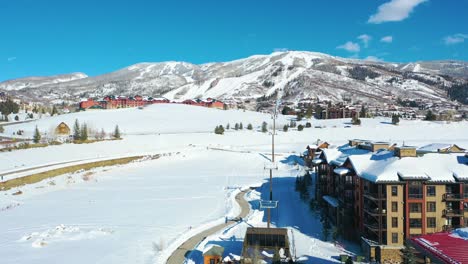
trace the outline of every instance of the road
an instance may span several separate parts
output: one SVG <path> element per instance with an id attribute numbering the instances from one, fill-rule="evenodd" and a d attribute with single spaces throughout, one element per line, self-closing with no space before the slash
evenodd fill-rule
<path id="1" fill-rule="evenodd" d="M 173 252 L 168 259 L 166 263 L 169 264 L 183 264 L 185 260 L 185 257 L 190 251 L 194 250 L 195 246 L 199 244 L 204 238 L 224 229 L 229 226 L 236 222 L 234 221 L 227 221 L 229 222 L 218 225 L 193 236 L 186 241 Z M 241 206 L 241 211 L 237 218 L 245 218 L 249 214 L 250 210 L 250 206 L 248 202 L 244 199 L 244 195 L 251 189 L 245 190 L 236 195 L 235 200 Z"/>

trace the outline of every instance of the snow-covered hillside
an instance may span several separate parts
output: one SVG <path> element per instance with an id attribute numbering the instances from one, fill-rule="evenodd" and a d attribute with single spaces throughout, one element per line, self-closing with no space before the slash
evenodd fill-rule
<path id="1" fill-rule="evenodd" d="M 446 88 L 468 76 L 468 64 L 454 61 L 424 62 L 401 64 L 365 61 L 340 58 L 321 53 L 300 51 L 289 51 L 287 52 L 276 52 L 269 55 L 257 55 L 235 61 L 197 65 L 183 62 L 139 63 L 111 73 L 87 78 L 81 74 L 65 79 L 61 76 L 12 80 L 0 83 L 0 90 L 9 90 L 12 94 L 26 99 L 51 101 L 61 99 L 73 101 L 83 97 L 101 97 L 107 95 L 132 95 L 164 96 L 174 100 L 214 97 L 220 99 L 253 99 L 264 96 L 269 96 L 280 89 L 284 90 L 283 99 L 292 101 L 304 98 L 316 98 L 340 101 L 347 98 L 377 103 L 390 102 L 398 97 L 405 98 L 420 98 L 436 101 L 447 101 Z"/>
<path id="2" fill-rule="evenodd" d="M 8 136 L 22 128 L 29 137 L 36 126 L 44 132 L 64 121 L 72 125 L 75 119 L 110 132 L 117 123 L 123 132 L 123 140 L 84 144 L 68 144 L 0 153 L 0 173 L 67 161 L 159 153 L 161 158 L 136 162 L 126 165 L 64 175 L 34 184 L 0 192 L 0 247 L 1 263 L 53 263 L 57 262 L 78 263 L 162 263 L 177 239 L 188 237 L 201 229 L 224 221 L 224 215 L 235 216 L 237 208 L 232 205 L 233 187 L 262 186 L 248 196 L 254 209 L 260 198 L 267 193 L 268 172 L 264 168 L 269 162 L 271 134 L 258 131 L 261 122 L 266 121 L 271 124 L 270 114 L 238 110 L 219 110 L 187 105 L 170 104 L 166 105 L 153 105 L 144 109 L 135 108 L 84 112 L 46 118 L 28 123 L 6 126 L 4 135 Z M 292 203 L 287 210 L 272 215 L 274 224 L 294 230 L 297 255 L 308 257 L 307 263 L 334 263 L 339 254 L 357 252 L 351 245 L 338 246 L 320 240 L 318 217 L 310 215 L 307 204 L 302 204 L 294 188 L 294 178 L 301 169 L 293 162 L 305 149 L 306 145 L 313 144 L 320 138 L 338 146 L 351 138 L 359 138 L 420 146 L 429 143 L 455 143 L 461 147 L 468 148 L 468 122 L 451 123 L 402 120 L 399 126 L 391 125 L 389 119 L 362 119 L 362 126 L 351 126 L 348 119 L 326 120 L 304 120 L 312 123 L 312 128 L 284 132 L 280 129 L 291 117 L 279 116 L 275 144 L 279 169 L 274 172 L 274 190 L 282 205 Z M 217 236 L 208 237 L 207 241 L 219 241 L 233 236 L 237 247 L 247 225 L 243 223 Z M 237 122 L 243 122 L 244 130 L 227 130 L 225 135 L 214 135 L 213 130 L 216 125 L 230 123 L 231 127 Z M 262 226 L 266 223 L 263 210 L 256 210 L 245 220 L 250 224 Z M 244 129 L 249 122 L 255 126 L 253 131 Z M 4 175 L 6 181 L 14 176 Z M 12 195 L 21 190 L 21 195 Z"/>

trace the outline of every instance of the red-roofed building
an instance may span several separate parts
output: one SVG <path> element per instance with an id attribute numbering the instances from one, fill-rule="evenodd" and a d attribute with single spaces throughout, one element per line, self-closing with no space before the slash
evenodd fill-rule
<path id="1" fill-rule="evenodd" d="M 410 242 L 423 257 L 423 259 L 430 259 L 431 263 L 463 264 L 468 264 L 468 240 L 467 240 L 449 232 L 442 232 L 440 233 L 429 234 L 410 238 Z"/>

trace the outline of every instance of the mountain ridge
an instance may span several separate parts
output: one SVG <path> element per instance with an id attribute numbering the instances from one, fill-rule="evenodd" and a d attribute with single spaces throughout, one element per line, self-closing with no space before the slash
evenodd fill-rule
<path id="1" fill-rule="evenodd" d="M 342 58 L 322 53 L 305 51 L 288 51 L 286 52 L 277 52 L 267 55 L 257 55 L 226 62 L 214 62 L 201 64 L 173 61 L 153 63 L 149 62 L 137 63 L 113 72 L 91 77 L 82 73 L 78 73 L 41 77 L 28 77 L 0 82 L 0 89 L 30 100 L 61 101 L 74 101 L 83 97 L 100 97 L 112 94 L 117 95 L 132 95 L 139 94 L 151 96 L 164 96 L 173 100 L 180 100 L 207 97 L 238 100 L 253 99 L 274 94 L 278 90 L 284 90 L 283 96 L 285 100 L 298 100 L 302 98 L 317 97 L 334 101 L 340 101 L 348 97 L 355 101 L 389 102 L 398 97 L 407 98 L 419 98 L 437 101 L 451 102 L 447 96 L 446 87 L 468 80 L 468 62 L 448 60 L 444 61 L 422 61 L 407 63 L 393 63 Z"/>

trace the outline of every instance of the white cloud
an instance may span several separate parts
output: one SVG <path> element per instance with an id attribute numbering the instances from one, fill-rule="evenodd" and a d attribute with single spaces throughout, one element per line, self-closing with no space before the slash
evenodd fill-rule
<path id="1" fill-rule="evenodd" d="M 364 58 L 364 60 L 374 62 L 381 62 L 384 60 L 375 56 L 366 56 L 368 57 Z"/>
<path id="2" fill-rule="evenodd" d="M 364 34 L 357 37 L 357 38 L 363 42 L 365 48 L 369 47 L 368 46 L 369 41 L 373 38 L 372 37 L 366 34 Z"/>
<path id="3" fill-rule="evenodd" d="M 451 45 L 461 43 L 465 41 L 465 39 L 468 39 L 468 35 L 466 34 L 462 34 L 458 33 L 460 34 L 449 35 L 451 36 L 446 36 L 444 39 L 445 44 L 447 45 Z"/>
<path id="4" fill-rule="evenodd" d="M 380 41 L 383 42 L 388 43 L 392 43 L 393 39 L 393 37 L 391 36 L 384 36 L 386 37 L 382 37 Z"/>
<path id="5" fill-rule="evenodd" d="M 351 42 L 353 41 L 349 41 L 344 44 L 337 47 L 339 49 L 343 49 L 349 52 L 359 52 L 360 50 L 360 45 L 357 43 Z"/>
<path id="6" fill-rule="evenodd" d="M 401 21 L 409 17 L 410 13 L 412 12 L 415 7 L 424 2 L 429 0 L 391 0 L 391 1 L 383 4 L 379 6 L 376 14 L 370 16 L 368 23 L 380 24 L 381 23 L 388 22 Z"/>
<path id="7" fill-rule="evenodd" d="M 10 57 L 8 58 L 7 59 L 8 63 L 9 62 L 13 61 L 17 59 L 16 57 Z"/>
<path id="8" fill-rule="evenodd" d="M 290 50 L 287 48 L 274 48 L 274 50 L 272 51 L 277 52 L 286 52 Z"/>

